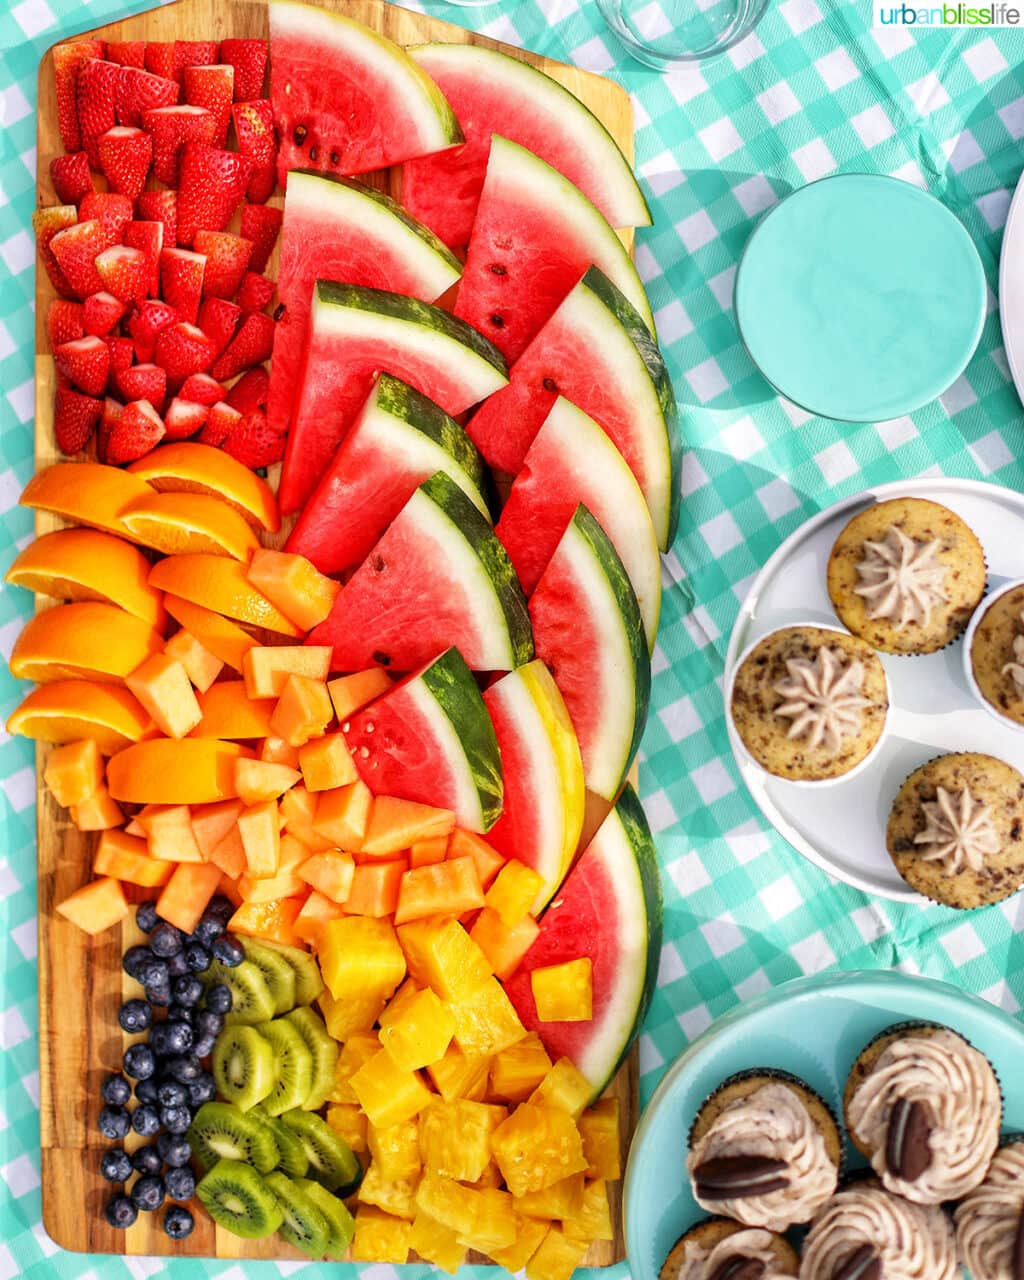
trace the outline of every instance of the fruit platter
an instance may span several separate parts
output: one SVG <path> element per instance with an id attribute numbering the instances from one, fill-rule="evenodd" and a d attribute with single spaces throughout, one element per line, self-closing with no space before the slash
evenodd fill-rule
<path id="1" fill-rule="evenodd" d="M 6 575 L 38 601 L 10 656 L 12 674 L 33 683 L 7 727 L 39 741 L 40 1094 L 44 1226 L 58 1245 L 85 1252 L 458 1265 L 480 1261 L 547 1280 L 624 1257 L 621 1177 L 638 1110 L 635 1040 L 655 986 L 662 931 L 658 856 L 634 786 L 660 608 L 660 560 L 678 521 L 680 445 L 674 398 L 630 245 L 649 215 L 633 171 L 629 97 L 610 82 L 377 0 L 180 2 L 50 49 L 39 82 L 36 469 L 20 500 L 36 512 L 36 534 Z"/>

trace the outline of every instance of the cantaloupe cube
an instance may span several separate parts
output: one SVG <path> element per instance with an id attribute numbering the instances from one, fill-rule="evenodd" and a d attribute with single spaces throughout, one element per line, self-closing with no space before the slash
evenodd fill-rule
<path id="1" fill-rule="evenodd" d="M 619 1102 L 616 1097 L 603 1098 L 593 1107 L 582 1112 L 576 1121 L 582 1140 L 584 1155 L 588 1162 L 587 1177 L 604 1181 L 615 1181 L 621 1177 L 621 1139 L 619 1121 Z"/>
<path id="2" fill-rule="evenodd" d="M 283 832 L 280 837 L 280 848 L 278 870 L 278 875 L 287 871 L 297 872 L 299 868 L 307 859 L 309 855 L 303 844 L 289 833 Z M 302 892 L 307 891 L 304 883 Z"/>
<path id="3" fill-rule="evenodd" d="M 406 975 L 406 960 L 393 927 L 387 920 L 353 916 L 346 916 L 326 924 L 319 959 L 322 976 L 333 996 L 337 999 L 355 993 L 391 996 Z"/>
<path id="4" fill-rule="evenodd" d="M 198 863 L 205 860 L 196 840 L 189 807 L 185 805 L 150 805 L 137 815 L 139 823 L 146 831 L 151 856 L 165 861 L 183 863 Z"/>
<path id="5" fill-rule="evenodd" d="M 527 1101 L 532 1105 L 558 1109 L 566 1112 L 577 1120 L 593 1095 L 593 1086 L 567 1056 L 557 1060 Z"/>
<path id="6" fill-rule="evenodd" d="M 458 915 L 482 907 L 484 899 L 475 863 L 472 858 L 461 858 L 408 871 L 402 878 L 395 909 L 395 923 L 400 924 L 437 915 Z"/>
<path id="7" fill-rule="evenodd" d="M 238 825 L 236 821 L 221 840 L 210 852 L 208 860 L 219 867 L 226 877 L 236 881 L 245 873 L 247 866 L 245 851 Z M 239 903 L 243 900 L 239 891 L 238 898 Z"/>
<path id="8" fill-rule="evenodd" d="M 551 1069 L 552 1063 L 543 1043 L 535 1032 L 531 1032 L 515 1044 L 495 1055 L 492 1061 L 490 1072 L 489 1093 L 492 1098 L 518 1103 L 528 1100 Z"/>
<path id="9" fill-rule="evenodd" d="M 324 852 L 335 849 L 334 844 L 329 840 L 321 836 L 310 826 L 288 826 L 287 831 L 305 847 L 308 853 Z"/>
<path id="10" fill-rule="evenodd" d="M 299 894 L 306 889 L 306 885 L 294 872 L 289 870 L 268 878 L 256 878 L 247 873 L 242 874 L 238 882 L 239 892 L 244 902 L 251 903 L 262 903 Z"/>
<path id="11" fill-rule="evenodd" d="M 302 908 L 303 898 L 294 896 L 265 903 L 243 903 L 228 922 L 228 931 L 280 943 L 287 946 L 299 946 L 301 941 L 294 932 L 293 925 Z"/>
<path id="12" fill-rule="evenodd" d="M 415 842 L 409 847 L 409 859 L 410 869 L 415 869 L 422 866 L 432 865 L 445 861 L 449 837 L 443 836 Z"/>
<path id="13" fill-rule="evenodd" d="M 377 796 L 374 801 L 361 851 L 372 856 L 385 856 L 402 851 L 418 840 L 451 835 L 455 825 L 455 815 L 451 810 L 433 807 L 390 796 Z"/>
<path id="14" fill-rule="evenodd" d="M 340 918 L 343 913 L 343 907 L 315 890 L 308 896 L 293 924 L 293 929 L 299 940 L 315 951 L 320 951 L 325 926 L 332 920 Z"/>
<path id="15" fill-rule="evenodd" d="M 590 1021 L 593 1015 L 592 963 L 590 957 L 584 956 L 560 964 L 535 968 L 531 973 L 531 987 L 539 1020 L 545 1022 L 567 1022 Z"/>
<path id="16" fill-rule="evenodd" d="M 276 799 L 298 782 L 301 776 L 298 771 L 284 764 L 277 764 L 241 758 L 235 762 L 235 784 L 238 795 L 247 807 Z"/>
<path id="17" fill-rule="evenodd" d="M 307 790 L 311 792 L 322 792 L 354 783 L 359 779 L 356 767 L 343 734 L 329 734 L 309 742 L 299 748 L 299 764 Z"/>
<path id="18" fill-rule="evenodd" d="M 290 831 L 299 826 L 308 826 L 313 822 L 319 799 L 307 791 L 304 785 L 297 784 L 281 797 L 280 811 L 285 830 Z"/>
<path id="19" fill-rule="evenodd" d="M 333 1103 L 327 1107 L 325 1118 L 328 1124 L 345 1142 L 353 1152 L 362 1153 L 367 1151 L 368 1120 L 357 1103 Z"/>
<path id="20" fill-rule="evenodd" d="M 510 1274 L 514 1274 L 522 1270 L 539 1247 L 547 1232 L 549 1224 L 540 1220 L 521 1218 L 517 1222 L 517 1236 L 515 1242 L 505 1250 L 492 1250 L 489 1255 L 494 1263 L 502 1267 Z"/>
<path id="21" fill-rule="evenodd" d="M 58 803 L 64 807 L 79 806 L 87 800 L 103 785 L 104 775 L 103 759 L 95 739 L 84 739 L 51 749 L 44 772 L 44 781 Z"/>
<path id="22" fill-rule="evenodd" d="M 400 1067 L 407 1070 L 416 1070 L 437 1062 L 443 1057 L 453 1037 L 455 1024 L 450 1012 L 432 990 L 425 988 L 417 991 L 404 1003 L 398 1014 L 381 1026 L 380 1042 Z M 465 1178 L 470 1181 L 480 1174 L 474 1174 Z M 464 1175 L 452 1175 L 460 1178 Z"/>
<path id="23" fill-rule="evenodd" d="M 340 588 L 340 584 L 324 576 L 303 556 L 262 548 L 254 552 L 246 572 L 249 581 L 270 600 L 291 622 L 308 632 L 327 617 Z"/>
<path id="24" fill-rule="evenodd" d="M 207 649 L 191 632 L 182 628 L 165 643 L 164 652 L 167 656 L 180 662 L 193 686 L 201 692 L 208 690 L 223 669 L 223 661 Z"/>
<path id="25" fill-rule="evenodd" d="M 420 1210 L 413 1220 L 409 1239 L 411 1248 L 421 1259 L 450 1274 L 454 1274 L 464 1262 L 467 1254 L 467 1247 L 460 1243 L 455 1232 L 431 1218 Z"/>
<path id="26" fill-rule="evenodd" d="M 333 1039 L 343 1043 L 354 1034 L 369 1033 L 384 1007 L 385 997 L 378 993 L 365 993 L 355 992 L 340 998 L 334 998 L 326 988 L 318 998 L 319 1003 L 328 1032 Z"/>
<path id="27" fill-rule="evenodd" d="M 359 1102 L 371 1123 L 378 1127 L 386 1127 L 412 1118 L 431 1102 L 433 1096 L 417 1073 L 400 1069 L 387 1052 L 382 1049 L 351 1077 L 350 1084 Z"/>
<path id="28" fill-rule="evenodd" d="M 146 839 L 147 835 L 145 829 L 135 816 L 122 828 L 125 834 L 136 837 Z"/>
<path id="29" fill-rule="evenodd" d="M 458 921 L 428 919 L 401 926 L 396 935 L 407 962 L 409 972 L 419 985 L 431 987 L 443 1000 L 468 998 L 482 988 L 492 977 L 492 971 L 483 952 Z"/>
<path id="30" fill-rule="evenodd" d="M 260 750 L 260 759 L 269 763 L 283 764 L 297 769 L 299 760 L 298 749 L 285 742 L 283 738 L 275 736 L 269 736 L 263 740 Z"/>
<path id="31" fill-rule="evenodd" d="M 56 911 L 88 934 L 95 935 L 120 922 L 128 914 L 130 907 L 124 895 L 121 884 L 118 880 L 108 877 L 92 881 L 73 893 L 56 906 Z"/>
<path id="32" fill-rule="evenodd" d="M 447 860 L 451 861 L 468 857 L 474 861 L 482 888 L 487 889 L 505 864 L 505 858 L 481 837 L 471 832 L 457 828 L 451 834 L 446 855 Z"/>
<path id="33" fill-rule="evenodd" d="M 184 737 L 201 722 L 202 715 L 195 691 L 182 663 L 164 653 L 158 653 L 150 656 L 126 677 L 125 684 L 148 712 L 159 729 L 167 736 L 179 739 Z"/>
<path id="34" fill-rule="evenodd" d="M 270 719 L 270 733 L 281 737 L 293 747 L 301 747 L 313 738 L 322 736 L 333 716 L 333 709 L 324 682 L 299 675 L 289 675 Z"/>
<path id="35" fill-rule="evenodd" d="M 487 907 L 493 909 L 507 926 L 514 926 L 531 911 L 531 907 L 544 883 L 543 876 L 517 859 L 510 859 L 500 870 L 486 893 L 485 899 Z"/>
<path id="36" fill-rule="evenodd" d="M 569 1280 L 587 1252 L 589 1242 L 576 1240 L 556 1225 L 552 1225 L 538 1248 L 526 1265 L 525 1272 L 527 1280 Z"/>
<path id="37" fill-rule="evenodd" d="M 408 1260 L 412 1223 L 392 1215 L 372 1206 L 361 1204 L 355 1213 L 355 1230 L 350 1249 L 350 1256 L 353 1261 L 405 1264 Z"/>
<path id="38" fill-rule="evenodd" d="M 69 811 L 73 824 L 81 831 L 105 830 L 122 825 L 124 821 L 124 815 L 120 807 L 112 797 L 105 784 L 99 787 L 86 799 L 79 804 L 71 807 Z"/>
<path id="39" fill-rule="evenodd" d="M 360 851 L 367 831 L 374 801 L 372 794 L 362 781 L 356 781 L 347 786 L 320 793 L 316 801 L 315 816 L 311 819 L 314 830 L 333 846 L 356 852 Z"/>
<path id="40" fill-rule="evenodd" d="M 372 669 L 338 677 L 328 682 L 328 689 L 339 724 L 344 725 L 351 715 L 390 689 L 392 682 L 386 672 L 379 668 Z"/>
<path id="41" fill-rule="evenodd" d="M 192 933 L 208 904 L 218 889 L 221 878 L 221 871 L 215 864 L 203 863 L 182 863 L 178 865 L 157 900 L 156 909 L 160 917 L 187 933 Z"/>
<path id="42" fill-rule="evenodd" d="M 277 874 L 280 862 L 280 823 L 277 803 L 271 800 L 248 808 L 238 817 L 238 828 L 245 854 L 248 871 L 253 877 L 271 877 Z"/>
<path id="43" fill-rule="evenodd" d="M 486 906 L 479 913 L 470 931 L 470 935 L 483 951 L 498 978 L 504 981 L 514 973 L 540 932 L 540 927 L 532 917 L 525 915 L 513 926 L 507 925 L 492 907 Z"/>
<path id="44" fill-rule="evenodd" d="M 302 880 L 336 903 L 344 903 L 351 889 L 355 866 L 352 856 L 339 850 L 333 850 L 311 855 L 302 862 L 296 871 Z"/>
<path id="45" fill-rule="evenodd" d="M 270 732 L 271 719 L 276 705 L 273 699 L 249 699 L 243 680 L 215 682 L 198 700 L 203 717 L 192 733 L 192 737 L 243 740 L 265 738 Z"/>
<path id="46" fill-rule="evenodd" d="M 489 1056 L 468 1058 L 453 1042 L 439 1061 L 427 1066 L 427 1073 L 441 1097 L 448 1101 L 461 1098 L 473 1101 L 482 1101 L 487 1097 L 488 1079 L 492 1060 Z"/>
<path id="47" fill-rule="evenodd" d="M 174 868 L 172 863 L 150 857 L 147 840 L 128 835 L 121 829 L 112 829 L 102 832 L 93 861 L 93 873 L 98 876 L 108 876 L 121 881 L 144 887 L 155 887 L 165 884 L 170 877 Z"/>
<path id="48" fill-rule="evenodd" d="M 242 903 L 242 899 L 238 889 L 236 878 L 223 874 L 222 875 L 217 892 L 228 899 L 235 909 L 241 907 Z"/>
<path id="49" fill-rule="evenodd" d="M 473 994 L 460 1000 L 449 1001 L 448 1006 L 455 1020 L 454 1038 L 462 1052 L 471 1057 L 491 1056 L 515 1043 L 525 1035 L 526 1031 L 508 997 L 496 978 L 491 977 Z"/>
<path id="50" fill-rule="evenodd" d="M 240 800 L 231 799 L 207 804 L 190 806 L 190 819 L 196 843 L 205 859 L 209 859 L 213 850 L 236 824 L 238 817 L 245 807 Z"/>
<path id="51" fill-rule="evenodd" d="M 329 671 L 332 650 L 330 646 L 312 646 L 290 645 L 286 646 L 255 646 L 246 653 L 243 660 L 243 674 L 249 698 L 279 698 L 290 674 L 297 674 L 326 682 Z"/>
<path id="52" fill-rule="evenodd" d="M 400 887 L 409 866 L 406 858 L 393 861 L 356 865 L 353 874 L 352 883 L 344 905 L 345 913 L 378 918 L 388 917 L 395 913 L 399 898 Z"/>

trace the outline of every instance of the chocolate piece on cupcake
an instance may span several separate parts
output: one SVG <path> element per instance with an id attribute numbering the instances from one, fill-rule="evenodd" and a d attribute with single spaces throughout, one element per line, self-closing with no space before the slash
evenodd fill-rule
<path id="1" fill-rule="evenodd" d="M 893 1027 L 872 1041 L 860 1054 L 851 1071 L 844 1094 L 845 1121 L 851 1141 L 869 1161 L 886 1189 L 920 1205 L 937 1205 L 962 1198 L 983 1182 L 998 1145 L 1003 1105 L 998 1081 L 988 1059 L 959 1035 L 943 1026 L 921 1023 Z"/>
<path id="2" fill-rule="evenodd" d="M 798 1258 L 792 1247 L 781 1235 L 759 1228 L 750 1228 L 723 1218 L 710 1218 L 696 1224 L 683 1235 L 670 1252 L 660 1272 L 660 1280 L 790 1280 L 798 1275 Z"/>
<path id="3" fill-rule="evenodd" d="M 841 1159 L 841 1141 L 836 1121 L 822 1099 L 802 1081 L 785 1073 L 765 1069 L 745 1072 L 727 1079 L 702 1105 L 691 1131 L 687 1169 L 696 1201 L 708 1212 L 732 1218 L 743 1225 L 780 1233 L 793 1225 L 807 1222 L 836 1189 Z"/>
<path id="4" fill-rule="evenodd" d="M 973 1280 L 1024 1280 L 1024 1136 L 1017 1136 L 1006 1140 L 992 1161 L 984 1181 L 962 1201 L 955 1211 L 956 1236 L 961 1261 L 969 1270 Z"/>

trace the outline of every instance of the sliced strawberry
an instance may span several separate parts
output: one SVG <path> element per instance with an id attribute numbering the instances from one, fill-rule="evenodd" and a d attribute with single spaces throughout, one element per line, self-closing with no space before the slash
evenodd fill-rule
<path id="1" fill-rule="evenodd" d="M 132 221 L 125 226 L 123 235 L 125 244 L 142 251 L 146 256 L 149 272 L 147 290 L 150 296 L 160 296 L 160 257 L 163 245 L 165 228 L 162 221 Z"/>
<path id="2" fill-rule="evenodd" d="M 267 98 L 235 103 L 232 113 L 240 153 L 249 157 L 254 164 L 247 189 L 247 200 L 261 205 L 273 192 L 276 182 L 277 141 L 272 104 Z"/>
<path id="3" fill-rule="evenodd" d="M 111 465 L 121 465 L 142 458 L 163 438 L 165 431 L 163 420 L 147 400 L 138 400 L 125 405 L 121 413 L 105 441 L 103 461 Z"/>
<path id="4" fill-rule="evenodd" d="M 244 414 L 250 413 L 257 409 L 264 408 L 267 403 L 269 384 L 269 376 L 264 366 L 255 366 L 244 373 L 229 391 L 226 398 L 229 405 Z"/>
<path id="5" fill-rule="evenodd" d="M 209 374 L 201 373 L 191 375 L 186 379 L 178 394 L 180 399 L 186 401 L 203 405 L 208 407 L 224 399 L 226 394 L 224 387 Z"/>
<path id="6" fill-rule="evenodd" d="M 224 442 L 229 434 L 241 421 L 243 416 L 238 410 L 231 407 L 224 402 L 220 402 L 210 407 L 208 418 L 198 438 L 199 442 L 219 448 Z"/>
<path id="7" fill-rule="evenodd" d="M 181 155 L 187 142 L 211 143 L 216 133 L 216 120 L 205 108 L 183 105 L 156 108 L 143 112 L 143 127 L 153 136 L 153 173 L 158 180 L 170 186 L 178 186 Z"/>
<path id="8" fill-rule="evenodd" d="M 194 324 L 197 319 L 204 282 L 204 274 L 207 263 L 204 254 L 183 249 L 169 248 L 162 251 L 160 257 L 161 289 L 163 298 L 178 311 L 180 318 Z"/>
<path id="9" fill-rule="evenodd" d="M 203 284 L 204 296 L 231 299 L 237 291 L 251 256 L 252 246 L 248 240 L 227 232 L 201 230 L 196 233 L 194 244 L 197 252 L 205 255 L 207 261 Z"/>
<path id="10" fill-rule="evenodd" d="M 108 60 L 124 67 L 144 68 L 145 64 L 146 41 L 142 40 L 107 42 L 106 55 Z"/>
<path id="11" fill-rule="evenodd" d="M 108 292 L 104 291 L 89 296 L 84 301 L 82 308 L 84 333 L 103 337 L 107 336 L 125 313 L 126 307 L 124 302 Z"/>
<path id="12" fill-rule="evenodd" d="M 78 76 L 76 88 L 76 99 L 82 150 L 86 151 L 91 167 L 99 170 L 98 138 L 116 124 L 116 100 L 122 69 L 115 63 L 93 57 L 85 62 Z"/>
<path id="13" fill-rule="evenodd" d="M 200 430 L 206 421 L 210 411 L 210 405 L 177 397 L 171 400 L 164 415 L 165 437 L 168 441 L 188 438 Z"/>
<path id="14" fill-rule="evenodd" d="M 192 41 L 176 40 L 173 47 L 173 61 L 174 77 L 180 84 L 184 84 L 184 72 L 188 66 L 218 64 L 220 57 L 220 47 L 218 42 L 201 40 Z"/>
<path id="15" fill-rule="evenodd" d="M 148 72 L 174 81 L 174 42 L 159 42 L 149 41 L 145 53 L 145 65 Z"/>
<path id="16" fill-rule="evenodd" d="M 117 388 L 124 401 L 147 400 L 157 412 L 161 412 L 166 394 L 167 377 L 164 369 L 152 363 L 135 365 L 119 374 L 117 380 Z"/>
<path id="17" fill-rule="evenodd" d="M 253 243 L 253 250 L 249 265 L 249 269 L 255 272 L 263 272 L 274 249 L 283 219 L 282 210 L 273 206 L 254 204 L 246 204 L 242 207 L 240 234 Z"/>
<path id="18" fill-rule="evenodd" d="M 244 319 L 237 333 L 223 354 L 218 358 L 211 371 L 213 376 L 221 381 L 225 381 L 269 358 L 272 350 L 275 324 L 272 318 L 258 312 L 250 312 Z"/>
<path id="19" fill-rule="evenodd" d="M 133 219 L 133 202 L 125 195 L 113 192 L 102 192 L 94 191 L 85 194 L 79 209 L 79 218 L 82 222 L 92 219 L 98 220 L 109 235 L 108 245 L 121 242 L 124 226 Z"/>
<path id="20" fill-rule="evenodd" d="M 134 342 L 139 361 L 146 363 L 153 359 L 158 334 L 163 330 L 179 322 L 181 318 L 177 311 L 165 302 L 157 299 L 148 299 L 134 311 L 128 323 L 128 328 Z"/>
<path id="21" fill-rule="evenodd" d="M 106 178 L 110 190 L 124 195 L 134 202 L 143 189 L 151 166 L 153 145 L 152 138 L 141 129 L 130 126 L 115 126 L 100 137 L 98 145 L 101 170 Z"/>
<path id="22" fill-rule="evenodd" d="M 218 123 L 213 145 L 223 147 L 225 143 L 230 122 L 233 94 L 234 68 L 227 64 L 187 66 L 184 71 L 185 98 L 188 103 L 208 109 Z"/>
<path id="23" fill-rule="evenodd" d="M 123 411 L 123 405 L 109 395 L 104 400 L 101 418 L 97 432 L 97 456 L 100 462 L 106 462 L 106 454 L 107 442 Z"/>
<path id="24" fill-rule="evenodd" d="M 72 154 L 57 156 L 50 161 L 51 180 L 58 200 L 62 205 L 77 205 L 86 193 L 94 189 L 88 158 L 84 151 L 78 151 Z"/>
<path id="25" fill-rule="evenodd" d="M 243 196 L 252 167 L 249 159 L 236 153 L 189 141 L 184 147 L 181 154 L 178 199 L 178 238 L 180 243 L 192 247 L 197 230 L 220 231 L 227 225 Z"/>
<path id="26" fill-rule="evenodd" d="M 102 414 L 103 404 L 101 399 L 79 393 L 69 388 L 58 387 L 55 394 L 54 428 L 56 443 L 63 453 L 70 455 L 80 452 L 92 437 Z"/>
<path id="27" fill-rule="evenodd" d="M 49 344 L 51 351 L 64 342 L 72 341 L 85 335 L 83 304 L 76 301 L 59 298 L 50 302 L 47 310 L 46 323 Z"/>
<path id="28" fill-rule="evenodd" d="M 243 277 L 237 293 L 237 302 L 243 311 L 264 311 L 272 299 L 275 291 L 275 283 L 266 277 L 248 270 Z"/>
<path id="29" fill-rule="evenodd" d="M 228 434 L 222 446 L 225 452 L 253 470 L 269 466 L 283 459 L 286 443 L 286 435 L 275 431 L 271 428 L 265 415 L 258 410 L 245 416 Z"/>
<path id="30" fill-rule="evenodd" d="M 57 45 L 52 50 L 54 69 L 59 132 L 66 152 L 77 152 L 81 147 L 81 135 L 78 121 L 77 102 L 77 80 L 82 67 L 89 59 L 103 59 L 106 45 L 100 40 L 86 40 L 74 43 Z"/>
<path id="31" fill-rule="evenodd" d="M 267 59 L 267 42 L 261 39 L 229 38 L 220 43 L 220 61 L 234 66 L 234 89 L 236 102 L 262 97 Z"/>
<path id="32" fill-rule="evenodd" d="M 89 295 L 104 290 L 104 285 L 95 266 L 95 258 L 112 244 L 109 233 L 97 219 L 75 223 L 55 233 L 49 241 L 49 247 L 72 292 L 83 299 Z"/>
<path id="33" fill-rule="evenodd" d="M 116 107 L 117 123 L 132 127 L 142 127 L 144 113 L 149 110 L 175 105 L 179 99 L 180 87 L 173 79 L 134 68 L 123 68 L 117 91 Z"/>
<path id="34" fill-rule="evenodd" d="M 104 283 L 104 289 L 125 302 L 142 303 L 147 296 L 150 273 L 148 260 L 142 251 L 118 243 L 96 256 L 95 267 Z"/>
<path id="35" fill-rule="evenodd" d="M 107 336 L 104 340 L 110 354 L 110 367 L 107 386 L 108 392 L 116 390 L 117 379 L 122 372 L 131 367 L 137 354 L 135 342 L 131 339 L 119 336 Z"/>
<path id="36" fill-rule="evenodd" d="M 161 222 L 164 228 L 163 247 L 174 247 L 177 243 L 177 218 L 176 214 L 177 194 L 174 190 L 143 191 L 137 199 L 137 215 L 140 220 Z"/>
<path id="37" fill-rule="evenodd" d="M 78 291 L 65 273 L 52 247 L 52 241 L 59 234 L 76 225 L 78 216 L 73 205 L 58 205 L 33 210 L 32 223 L 39 252 L 50 280 L 58 294 L 65 298 L 74 298 Z"/>
<path id="38" fill-rule="evenodd" d="M 110 352 L 102 338 L 92 335 L 87 336 L 62 344 L 56 348 L 54 355 L 57 368 L 80 390 L 89 396 L 101 396 L 105 390 L 110 361 Z"/>
<path id="39" fill-rule="evenodd" d="M 215 360 L 224 351 L 233 337 L 242 316 L 241 308 L 234 303 L 221 298 L 205 298 L 200 307 L 197 324 L 213 343 Z"/>
<path id="40" fill-rule="evenodd" d="M 208 371 L 213 361 L 213 344 L 206 334 L 194 325 L 184 322 L 180 322 L 160 331 L 156 341 L 155 361 L 167 372 L 168 387 L 175 393 L 190 374 Z"/>

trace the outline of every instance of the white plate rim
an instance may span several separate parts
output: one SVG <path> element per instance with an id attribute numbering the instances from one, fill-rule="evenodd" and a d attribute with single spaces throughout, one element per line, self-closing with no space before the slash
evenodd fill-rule
<path id="1" fill-rule="evenodd" d="M 1024 296 L 1017 302 L 1011 303 L 1008 282 L 1011 258 L 1017 253 L 1021 254 L 1021 273 L 1024 277 L 1024 246 L 1017 243 L 1024 235 L 1024 178 L 1018 181 L 1007 215 L 1000 255 L 998 282 L 998 301 L 1004 348 L 1009 368 L 1019 398 L 1024 404 Z"/>

